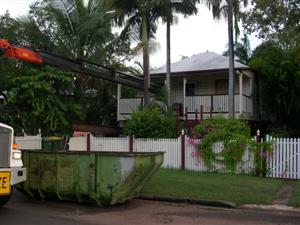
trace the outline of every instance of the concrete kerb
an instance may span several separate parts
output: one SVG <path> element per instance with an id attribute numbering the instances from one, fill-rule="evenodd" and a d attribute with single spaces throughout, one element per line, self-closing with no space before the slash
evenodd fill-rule
<path id="1" fill-rule="evenodd" d="M 279 212 L 295 213 L 298 214 L 300 213 L 300 208 L 294 208 L 289 206 L 283 205 L 267 205 L 247 204 L 238 206 L 234 203 L 229 201 L 217 200 L 202 200 L 186 198 L 174 197 L 166 197 L 150 195 L 141 195 L 137 198 L 139 199 L 157 201 L 171 202 L 180 203 L 186 203 L 195 204 L 199 205 L 216 207 L 229 208 L 233 209 L 234 208 L 248 210 L 254 210 L 274 212 L 274 211 Z"/>
<path id="2" fill-rule="evenodd" d="M 230 208 L 235 208 L 237 207 L 235 203 L 227 201 L 219 200 L 202 200 L 186 198 L 174 197 L 166 197 L 150 195 L 141 195 L 137 198 L 139 199 L 157 201 L 174 202 L 181 203 L 185 203 L 196 204 L 200 205 L 217 207 Z"/>
<path id="3" fill-rule="evenodd" d="M 244 209 L 258 210 L 269 211 L 275 211 L 286 212 L 295 213 L 299 214 L 300 212 L 300 208 L 295 208 L 290 206 L 277 204 L 267 205 L 248 204 L 247 204 L 239 206 L 239 208 Z"/>

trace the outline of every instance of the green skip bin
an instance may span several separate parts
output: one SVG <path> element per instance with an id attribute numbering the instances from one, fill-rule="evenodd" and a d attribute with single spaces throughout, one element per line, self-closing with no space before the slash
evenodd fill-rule
<path id="1" fill-rule="evenodd" d="M 22 151 L 24 165 L 27 169 L 27 180 L 22 184 L 21 188 L 25 193 L 34 198 L 57 198 L 61 200 L 81 202 L 84 203 L 94 203 L 99 206 L 107 205 L 111 205 L 124 202 L 137 196 L 147 180 L 154 174 L 163 162 L 163 152 L 143 153 L 113 152 L 63 152 L 31 151 Z"/>

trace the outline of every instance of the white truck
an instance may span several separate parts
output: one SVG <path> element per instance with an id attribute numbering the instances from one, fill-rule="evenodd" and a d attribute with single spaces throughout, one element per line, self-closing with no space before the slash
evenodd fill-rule
<path id="1" fill-rule="evenodd" d="M 17 150 L 17 146 L 14 143 L 14 132 L 13 128 L 0 122 L 0 207 L 7 203 L 12 193 L 12 189 L 14 185 L 19 183 L 25 181 L 26 177 L 26 168 L 23 167 L 21 156 L 21 151 Z"/>

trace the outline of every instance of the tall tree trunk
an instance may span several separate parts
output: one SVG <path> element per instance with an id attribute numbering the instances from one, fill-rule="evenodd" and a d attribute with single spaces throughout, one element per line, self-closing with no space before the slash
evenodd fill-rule
<path id="1" fill-rule="evenodd" d="M 142 17 L 143 21 L 142 34 L 143 52 L 143 62 L 144 88 L 144 106 L 148 106 L 150 103 L 149 85 L 150 81 L 149 72 L 149 45 L 148 26 L 148 19 L 146 15 L 145 15 Z"/>
<path id="2" fill-rule="evenodd" d="M 228 4 L 228 28 L 229 48 L 229 87 L 228 104 L 229 114 L 229 118 L 234 118 L 234 73 L 234 58 L 233 39 L 233 9 L 232 0 L 227 0 Z"/>
<path id="3" fill-rule="evenodd" d="M 166 80 L 167 98 L 167 103 L 169 107 L 171 104 L 171 88 L 170 71 L 170 65 L 171 61 L 170 59 L 171 55 L 170 42 L 170 29 L 171 23 L 170 25 L 170 21 L 168 18 L 166 25 L 166 30 L 167 40 L 166 38 L 167 49 L 166 66 Z"/>
<path id="4" fill-rule="evenodd" d="M 80 80 L 79 84 L 80 90 L 80 103 L 81 107 L 80 116 L 81 121 L 85 121 L 87 113 L 87 105 L 86 96 L 87 84 L 88 80 L 87 76 L 83 75 L 80 75 Z"/>

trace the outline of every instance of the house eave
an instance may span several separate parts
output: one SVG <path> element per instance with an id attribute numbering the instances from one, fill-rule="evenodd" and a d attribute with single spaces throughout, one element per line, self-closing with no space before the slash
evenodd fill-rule
<path id="1" fill-rule="evenodd" d="M 171 75 L 173 77 L 186 77 L 192 75 L 200 75 L 217 74 L 229 72 L 229 69 L 227 68 L 223 68 L 225 69 L 221 69 L 203 70 L 191 71 L 187 71 L 171 72 L 170 76 Z M 150 74 L 151 78 L 155 78 L 164 77 L 166 76 L 166 73 L 164 72 L 162 73 L 152 73 Z M 235 70 L 238 71 L 247 71 L 251 72 L 254 71 L 250 68 L 240 67 L 236 67 Z"/>

